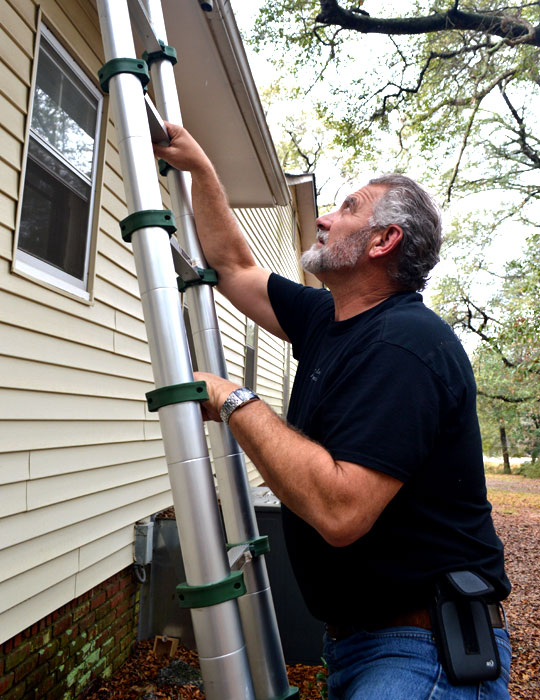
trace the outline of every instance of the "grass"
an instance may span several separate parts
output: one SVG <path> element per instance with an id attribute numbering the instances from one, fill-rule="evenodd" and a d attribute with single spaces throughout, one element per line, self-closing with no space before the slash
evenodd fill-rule
<path id="1" fill-rule="evenodd" d="M 516 512 L 524 508 L 528 508 L 536 510 L 540 510 L 540 493 L 528 493 L 495 489 L 489 489 L 488 497 L 491 504 L 502 512 L 507 514 Z"/>
<path id="2" fill-rule="evenodd" d="M 538 460 L 534 463 L 524 458 L 511 458 L 510 461 L 511 469 L 511 473 L 527 477 L 527 478 L 540 479 L 540 460 Z M 486 473 L 499 475 L 500 474 L 504 474 L 504 465 L 501 458 L 489 457 L 484 457 L 484 466 Z"/>
<path id="3" fill-rule="evenodd" d="M 528 478 L 540 479 L 540 461 L 537 460 L 535 463 L 529 462 L 524 462 L 521 466 L 516 473 L 524 476 Z"/>

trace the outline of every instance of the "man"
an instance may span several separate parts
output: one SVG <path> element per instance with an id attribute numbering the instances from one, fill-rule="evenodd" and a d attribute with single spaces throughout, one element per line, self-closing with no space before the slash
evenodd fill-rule
<path id="1" fill-rule="evenodd" d="M 475 405 L 475 383 L 467 356 L 450 328 L 423 305 L 419 293 L 437 259 L 441 242 L 440 215 L 427 194 L 414 181 L 398 174 L 377 179 L 348 196 L 337 211 L 318 218 L 318 242 L 302 256 L 302 264 L 328 287 L 319 291 L 299 285 L 258 267 L 240 231 L 209 159 L 184 129 L 168 124 L 171 145 L 154 150 L 176 168 L 191 171 L 193 205 L 199 236 L 209 265 L 218 271 L 220 291 L 255 322 L 282 339 L 290 340 L 299 363 L 286 424 L 255 395 L 235 395 L 238 385 L 204 372 L 196 375 L 207 382 L 209 398 L 202 408 L 207 419 L 228 421 L 233 434 L 282 503 L 283 524 L 290 558 L 302 593 L 312 614 L 327 623 L 324 655 L 329 667 L 329 698 L 351 700 L 472 698 L 508 699 L 509 641 L 497 605 L 511 589 L 504 571 L 502 546 L 494 531 L 486 495 L 481 443 Z M 436 593 L 441 604 L 448 596 L 459 613 L 457 649 L 466 647 L 465 662 L 482 655 L 485 641 L 493 633 L 497 641 L 502 668 L 498 678 L 481 682 L 455 661 L 455 638 L 449 637 L 450 660 L 444 658 L 445 629 L 434 632 L 437 622 Z M 487 583 L 482 599 L 493 618 L 479 632 L 462 589 L 477 590 Z M 485 666 L 496 667 L 496 653 L 488 649 Z M 456 579 L 445 575 L 458 571 Z"/>

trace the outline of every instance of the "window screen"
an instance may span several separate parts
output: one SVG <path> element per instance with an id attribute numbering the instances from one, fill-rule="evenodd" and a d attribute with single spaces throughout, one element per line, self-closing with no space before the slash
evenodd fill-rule
<path id="1" fill-rule="evenodd" d="M 67 283 L 83 289 L 87 286 L 89 242 L 91 227 L 92 197 L 95 180 L 97 142 L 101 103 L 101 95 L 47 30 L 42 27 L 32 111 L 29 142 L 19 230 L 18 247 L 23 261 Z"/>

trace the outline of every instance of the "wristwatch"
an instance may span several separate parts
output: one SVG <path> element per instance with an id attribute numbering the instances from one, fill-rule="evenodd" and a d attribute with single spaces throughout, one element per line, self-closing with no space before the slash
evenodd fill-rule
<path id="1" fill-rule="evenodd" d="M 260 398 L 253 391 L 246 387 L 242 387 L 231 392 L 223 404 L 220 410 L 220 417 L 224 424 L 228 424 L 230 417 L 235 410 L 242 406 Z"/>

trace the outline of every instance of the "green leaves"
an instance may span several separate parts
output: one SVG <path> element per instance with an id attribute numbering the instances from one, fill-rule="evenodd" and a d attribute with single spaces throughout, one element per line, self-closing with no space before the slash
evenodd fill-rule
<path id="1" fill-rule="evenodd" d="M 467 338 L 476 338 L 476 343 L 470 350 L 478 387 L 478 407 L 484 441 L 484 449 L 492 454 L 498 449 L 501 421 L 506 428 L 511 454 L 534 456 L 540 449 L 540 314 L 538 306 L 540 291 L 540 264 L 537 253 L 540 235 L 535 232 L 529 236 L 521 256 L 507 262 L 500 274 L 496 275 L 488 267 L 489 240 L 487 236 L 475 241 L 474 232 L 478 233 L 479 221 L 468 221 L 470 227 L 468 234 L 460 237 L 456 229 L 451 233 L 448 244 L 456 262 L 456 272 L 440 281 L 434 300 L 437 309 L 455 329 Z M 479 277 L 484 274 L 483 298 L 477 286 Z M 485 280 L 491 278 L 492 282 L 486 290 Z"/>
<path id="2" fill-rule="evenodd" d="M 448 0 L 378 3 L 372 0 L 360 3 L 305 0 L 265 0 L 253 36 L 261 48 L 268 44 L 279 47 L 275 60 L 284 99 L 288 76 L 293 75 L 295 98 L 302 97 L 302 110 L 294 109 L 294 118 L 282 119 L 287 129 L 279 150 L 287 164 L 316 171 L 319 184 L 324 156 L 330 153 L 350 177 L 369 165 L 384 170 L 406 170 L 444 198 L 448 221 L 443 252 L 447 274 L 438 281 L 433 297 L 436 308 L 467 341 L 478 376 L 480 414 L 487 438 L 497 442 L 503 420 L 512 449 L 530 454 L 537 448 L 540 417 L 540 322 L 537 308 L 540 295 L 540 269 L 537 252 L 540 243 L 538 205 L 540 194 L 540 118 L 539 42 L 533 29 L 540 19 L 538 2 L 510 8 L 503 2 L 461 0 L 456 11 Z M 312 126 L 315 112 L 322 128 Z M 510 232 L 521 242 L 527 236 L 523 251 Z M 496 262 L 504 252 L 507 264 Z M 505 251 L 499 242 L 502 236 L 507 243 Z"/>

